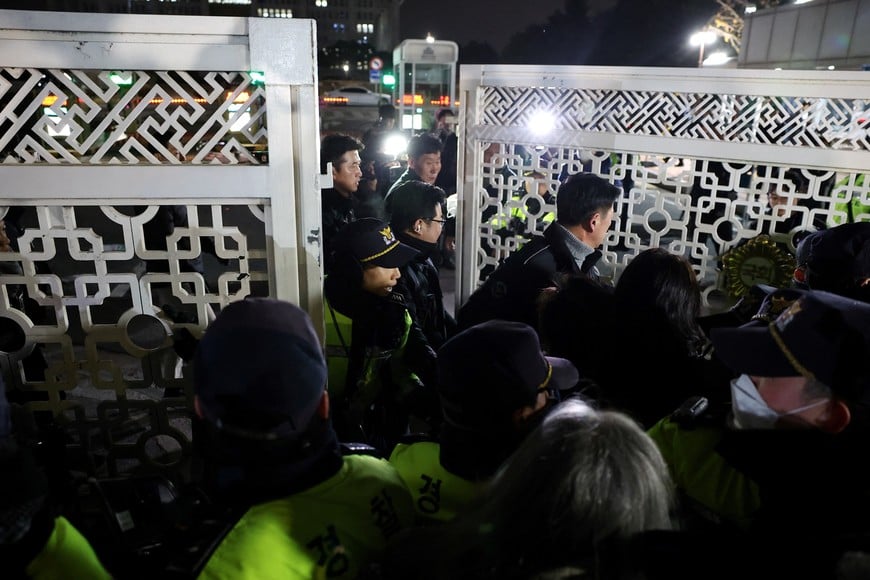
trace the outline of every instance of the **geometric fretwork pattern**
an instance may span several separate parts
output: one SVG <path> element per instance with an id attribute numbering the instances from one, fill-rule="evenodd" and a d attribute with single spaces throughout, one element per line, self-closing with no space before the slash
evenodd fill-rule
<path id="1" fill-rule="evenodd" d="M 591 151 L 574 148 L 479 142 L 484 163 L 475 187 L 480 224 L 477 270 L 479 283 L 499 262 L 533 236 L 540 235 L 552 220 L 559 183 L 566 175 L 584 171 L 599 175 L 624 189 L 616 208 L 614 222 L 603 249 L 602 274 L 615 280 L 633 256 L 650 247 L 662 247 L 689 258 L 704 287 L 704 298 L 707 306 L 723 304 L 720 257 L 730 249 L 765 233 L 787 252 L 795 251 L 795 235 L 844 220 L 844 201 L 859 197 L 864 205 L 870 205 L 870 180 L 862 180 L 855 174 L 790 167 L 743 164 L 688 157 L 662 157 L 615 151 Z M 870 220 L 870 214 L 854 216 L 859 221 Z"/>
<path id="2" fill-rule="evenodd" d="M 256 205 L 187 205 L 183 206 L 39 206 L 12 210 L 4 217 L 16 251 L 0 253 L 0 364 L 14 396 L 23 400 L 38 419 L 53 420 L 64 428 L 73 468 L 96 475 L 115 475 L 140 471 L 182 472 L 190 456 L 192 390 L 190 372 L 172 346 L 193 344 L 184 336 L 200 337 L 211 319 L 224 306 L 249 295 L 268 295 L 268 271 L 264 207 Z"/>
<path id="3" fill-rule="evenodd" d="M 0 68 L 0 162 L 16 164 L 226 164 L 266 162 L 267 142 L 265 90 L 246 72 L 108 71 Z"/>
<path id="4" fill-rule="evenodd" d="M 692 93 L 673 93 L 653 91 L 629 91 L 582 89 L 559 89 L 532 87 L 481 87 L 481 125 L 503 127 L 528 126 L 536 113 L 542 110 L 553 115 L 556 129 L 711 140 L 738 143 L 748 143 L 866 151 L 870 149 L 868 134 L 870 127 L 870 99 L 845 99 Z"/>

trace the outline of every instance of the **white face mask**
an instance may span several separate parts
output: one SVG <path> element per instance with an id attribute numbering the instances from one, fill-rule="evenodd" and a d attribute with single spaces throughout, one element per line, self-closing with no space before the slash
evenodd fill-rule
<path id="1" fill-rule="evenodd" d="M 733 423 L 736 428 L 741 430 L 758 429 L 773 429 L 780 418 L 798 413 L 825 403 L 827 399 L 822 400 L 781 413 L 770 408 L 760 395 L 752 379 L 748 375 L 744 374 L 731 381 Z"/>

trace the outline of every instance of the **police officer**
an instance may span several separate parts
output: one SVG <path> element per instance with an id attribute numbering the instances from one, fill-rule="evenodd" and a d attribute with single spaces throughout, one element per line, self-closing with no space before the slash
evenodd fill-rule
<path id="1" fill-rule="evenodd" d="M 326 390 L 327 369 L 321 346 L 308 315 L 294 304 L 267 298 L 251 298 L 227 305 L 208 328 L 194 356 L 195 409 L 204 422 L 204 437 L 197 442 L 205 448 L 209 488 L 225 501 L 247 509 L 214 551 L 201 574 L 200 578 L 357 578 L 380 556 L 388 539 L 412 521 L 410 501 L 399 477 L 386 461 L 367 455 L 342 455 L 329 419 L 330 400 Z"/>
<path id="2" fill-rule="evenodd" d="M 768 303 L 794 299 L 772 322 L 756 321 L 737 328 L 716 328 L 711 333 L 716 355 L 738 375 L 731 383 L 731 406 L 703 413 L 703 405 L 681 408 L 678 413 L 659 422 L 649 431 L 669 465 L 676 484 L 684 496 L 687 520 L 725 525 L 755 535 L 763 543 L 767 568 L 784 577 L 817 578 L 833 577 L 837 560 L 844 550 L 870 548 L 870 500 L 870 482 L 863 461 L 870 438 L 870 368 L 865 364 L 870 354 L 870 305 L 825 292 L 790 290 L 771 293 Z"/>
<path id="3" fill-rule="evenodd" d="M 330 369 L 331 390 L 341 393 L 334 407 L 340 435 L 364 441 L 388 454 L 399 437 L 407 432 L 411 415 L 429 424 L 436 422 L 440 414 L 433 388 L 435 353 L 409 312 L 403 295 L 395 289 L 401 277 L 400 269 L 419 254 L 416 250 L 398 240 L 389 225 L 372 218 L 365 218 L 348 225 L 340 234 L 336 247 L 334 268 L 325 281 L 328 362 Z"/>
<path id="4" fill-rule="evenodd" d="M 552 403 L 560 399 L 562 393 L 576 386 L 580 377 L 576 368 L 566 359 L 544 356 L 535 330 L 522 323 L 495 320 L 483 323 L 461 332 L 445 343 L 438 353 L 438 388 L 445 420 L 439 439 L 414 441 L 397 445 L 390 458 L 412 495 L 418 515 L 425 519 L 445 521 L 452 519 L 471 506 L 485 489 L 485 485 L 505 459 L 516 449 L 526 436 L 543 418 Z M 485 349 L 479 348 L 483 343 L 490 346 Z"/>
<path id="5" fill-rule="evenodd" d="M 7 399 L 5 385 L 0 376 L 0 559 L 4 577 L 42 579 L 69 578 L 110 579 L 110 575 L 103 566 L 88 541 L 65 517 L 56 514 L 49 497 L 46 477 L 26 442 L 20 440 L 13 431 L 12 409 Z"/>

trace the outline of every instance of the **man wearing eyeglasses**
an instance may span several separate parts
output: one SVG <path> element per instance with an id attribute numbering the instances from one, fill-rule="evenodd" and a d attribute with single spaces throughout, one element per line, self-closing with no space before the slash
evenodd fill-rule
<path id="1" fill-rule="evenodd" d="M 437 350 L 455 331 L 455 321 L 445 310 L 438 271 L 431 258 L 438 250 L 438 240 L 442 234 L 445 221 L 444 208 L 444 192 L 439 188 L 421 181 L 409 181 L 392 191 L 390 209 L 390 225 L 399 240 L 419 251 L 419 255 L 400 269 L 401 275 L 394 290 L 404 295 L 406 305 L 412 317 L 422 329 L 431 347 Z"/>

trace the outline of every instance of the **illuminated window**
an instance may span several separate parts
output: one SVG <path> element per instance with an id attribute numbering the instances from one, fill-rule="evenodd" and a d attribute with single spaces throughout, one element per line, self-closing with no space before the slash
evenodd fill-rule
<path id="1" fill-rule="evenodd" d="M 258 8 L 258 16 L 262 17 L 271 18 L 293 18 L 292 10 L 288 9 L 270 8 Z"/>
<path id="2" fill-rule="evenodd" d="M 208 0 L 210 4 L 231 4 L 250 5 L 252 0 Z"/>

